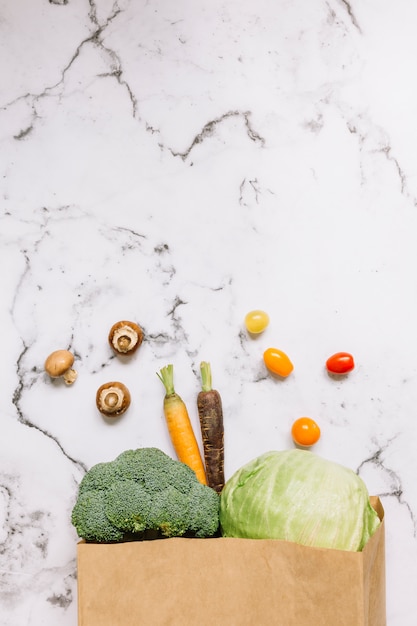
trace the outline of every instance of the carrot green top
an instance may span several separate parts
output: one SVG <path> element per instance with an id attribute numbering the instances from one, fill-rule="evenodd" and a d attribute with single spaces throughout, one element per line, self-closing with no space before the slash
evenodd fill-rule
<path id="1" fill-rule="evenodd" d="M 212 377 L 210 363 L 202 361 L 200 365 L 201 376 L 202 380 L 202 391 L 206 392 L 212 390 Z"/>
<path id="2" fill-rule="evenodd" d="M 169 364 L 161 369 L 157 375 L 160 379 L 164 385 L 166 392 L 167 396 L 176 394 L 175 393 L 173 378 L 173 365 Z"/>

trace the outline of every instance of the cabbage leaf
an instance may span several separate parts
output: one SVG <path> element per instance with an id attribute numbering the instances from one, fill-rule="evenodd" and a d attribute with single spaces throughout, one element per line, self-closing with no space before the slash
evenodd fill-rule
<path id="1" fill-rule="evenodd" d="M 239 469 L 227 480 L 220 497 L 220 523 L 223 536 L 259 539 L 278 539 L 294 542 L 308 546 L 355 551 L 360 551 L 381 523 L 370 503 L 369 496 L 365 483 L 353 470 L 323 458 L 310 451 L 297 448 L 283 451 L 270 451 L 254 459 Z"/>

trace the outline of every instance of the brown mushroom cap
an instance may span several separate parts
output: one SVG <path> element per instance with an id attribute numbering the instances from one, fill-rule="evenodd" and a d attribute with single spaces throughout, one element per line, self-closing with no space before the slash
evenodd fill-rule
<path id="1" fill-rule="evenodd" d="M 75 371 L 71 369 L 74 362 L 74 356 L 69 350 L 58 350 L 51 353 L 47 358 L 44 365 L 45 370 L 51 378 L 55 378 L 64 377 L 65 381 L 69 384 L 74 381 L 77 375 Z"/>
<path id="2" fill-rule="evenodd" d="M 111 347 L 117 354 L 126 355 L 132 355 L 139 347 L 143 340 L 143 331 L 139 325 L 134 322 L 123 320 L 114 324 L 111 328 L 108 336 L 108 340 Z"/>
<path id="3" fill-rule="evenodd" d="M 116 381 L 111 381 L 100 386 L 96 393 L 96 404 L 99 411 L 104 415 L 108 417 L 117 417 L 123 414 L 128 408 L 131 402 L 131 396 L 129 390 L 123 383 Z"/>

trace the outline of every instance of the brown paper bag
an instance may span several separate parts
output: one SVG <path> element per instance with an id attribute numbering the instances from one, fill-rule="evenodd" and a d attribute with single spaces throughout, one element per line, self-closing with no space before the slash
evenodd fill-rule
<path id="1" fill-rule="evenodd" d="M 283 541 L 221 538 L 203 539 L 176 538 L 150 541 L 113 544 L 78 543 L 78 584 L 79 626 L 362 626 L 386 626 L 385 591 L 385 558 L 384 521 L 361 552 L 351 552 L 329 549 L 311 548 Z M 378 498 L 374 497 L 370 501 L 383 521 L 384 510 Z"/>

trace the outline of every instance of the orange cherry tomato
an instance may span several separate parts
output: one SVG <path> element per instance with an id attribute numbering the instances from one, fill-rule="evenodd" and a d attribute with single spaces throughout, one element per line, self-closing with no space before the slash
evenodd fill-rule
<path id="1" fill-rule="evenodd" d="M 245 325 L 248 332 L 252 334 L 258 334 L 263 332 L 269 323 L 269 315 L 265 312 L 261 310 L 253 310 L 248 313 L 245 317 Z"/>
<path id="2" fill-rule="evenodd" d="M 326 364 L 326 368 L 328 372 L 335 374 L 345 374 L 353 370 L 355 365 L 354 360 L 352 355 L 346 352 L 338 352 L 333 355 L 327 359 Z"/>
<path id="3" fill-rule="evenodd" d="M 292 437 L 297 445 L 304 447 L 309 447 L 315 444 L 319 440 L 321 433 L 320 429 L 316 422 L 312 419 L 307 417 L 302 417 L 294 421 L 291 431 Z"/>
<path id="4" fill-rule="evenodd" d="M 292 372 L 294 368 L 292 363 L 288 356 L 283 352 L 275 348 L 269 348 L 263 353 L 264 362 L 268 370 L 273 373 L 282 377 L 287 377 Z"/>

